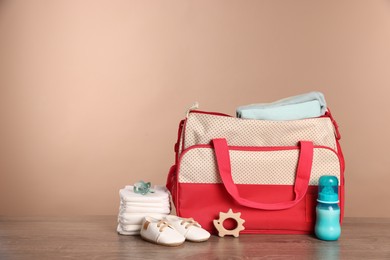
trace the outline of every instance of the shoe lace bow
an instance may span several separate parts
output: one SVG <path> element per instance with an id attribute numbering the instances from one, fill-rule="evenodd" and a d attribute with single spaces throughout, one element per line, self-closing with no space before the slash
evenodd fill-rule
<path id="1" fill-rule="evenodd" d="M 173 228 L 168 222 L 167 222 L 163 220 L 160 220 L 157 224 L 158 229 L 159 227 L 159 232 L 161 232 L 167 227 L 174 229 Z"/>
<path id="2" fill-rule="evenodd" d="M 183 218 L 181 222 L 181 225 L 184 225 L 185 223 L 185 228 L 187 229 L 192 226 L 195 226 L 200 227 L 200 224 L 197 222 L 192 218 Z"/>

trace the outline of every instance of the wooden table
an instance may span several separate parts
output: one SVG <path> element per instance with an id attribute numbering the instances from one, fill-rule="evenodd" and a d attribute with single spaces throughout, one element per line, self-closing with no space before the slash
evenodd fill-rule
<path id="1" fill-rule="evenodd" d="M 230 237 L 219 238 L 213 235 L 208 242 L 196 243 L 187 242 L 181 246 L 173 248 L 161 246 L 143 241 L 139 236 L 121 236 L 116 233 L 116 216 L 90 216 L 88 217 L 14 217 L 0 217 L 0 259 L 84 259 L 183 259 L 187 258 L 203 260 L 210 259 L 363 259 L 390 259 L 390 219 L 356 218 L 346 218 L 342 230 L 342 235 L 339 241 L 331 242 L 321 241 L 312 236 L 306 235 L 242 235 L 238 238 Z"/>

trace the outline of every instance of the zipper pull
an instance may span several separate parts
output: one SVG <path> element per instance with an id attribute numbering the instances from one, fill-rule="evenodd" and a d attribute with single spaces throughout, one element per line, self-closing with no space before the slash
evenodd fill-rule
<path id="1" fill-rule="evenodd" d="M 186 112 L 186 117 L 187 119 L 191 110 L 194 110 L 199 108 L 199 103 L 196 101 Z"/>

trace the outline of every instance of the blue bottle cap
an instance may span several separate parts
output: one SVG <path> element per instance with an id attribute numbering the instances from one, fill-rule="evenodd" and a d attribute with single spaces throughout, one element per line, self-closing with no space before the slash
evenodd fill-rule
<path id="1" fill-rule="evenodd" d="M 318 190 L 318 197 L 317 201 L 323 203 L 337 203 L 339 202 L 338 191 L 338 180 L 336 176 L 326 175 L 320 177 L 319 181 Z"/>

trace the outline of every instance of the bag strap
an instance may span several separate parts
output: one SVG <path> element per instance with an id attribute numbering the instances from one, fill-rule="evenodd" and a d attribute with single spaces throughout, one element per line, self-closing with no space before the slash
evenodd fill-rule
<path id="1" fill-rule="evenodd" d="M 237 202 L 241 205 L 252 208 L 266 210 L 279 210 L 291 208 L 299 202 L 305 195 L 307 191 L 309 183 L 312 164 L 313 156 L 313 143 L 309 141 L 300 141 L 300 151 L 295 182 L 294 189 L 294 200 L 275 203 L 262 203 L 251 201 L 241 197 L 235 184 L 234 184 L 231 172 L 231 168 L 229 151 L 226 139 L 222 138 L 212 140 L 216 157 L 218 169 L 220 175 L 224 186 L 228 192 L 234 199 Z"/>

